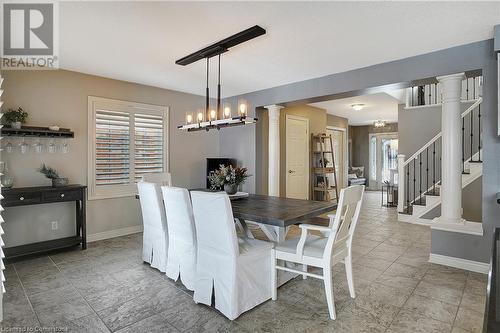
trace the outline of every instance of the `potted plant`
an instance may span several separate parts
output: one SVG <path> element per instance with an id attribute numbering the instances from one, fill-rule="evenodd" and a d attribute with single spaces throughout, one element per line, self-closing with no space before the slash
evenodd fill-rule
<path id="1" fill-rule="evenodd" d="M 220 190 L 222 187 L 227 194 L 232 195 L 236 193 L 238 189 L 239 185 L 243 184 L 249 176 L 247 173 L 247 169 L 238 167 L 220 165 L 219 169 L 212 171 L 208 177 L 212 190 Z"/>
<path id="2" fill-rule="evenodd" d="M 42 164 L 42 165 L 38 170 L 39 172 L 43 174 L 46 178 L 51 179 L 53 187 L 64 186 L 68 184 L 68 178 L 64 178 L 59 176 L 58 172 L 54 169 L 45 165 L 46 164 Z"/>
<path id="3" fill-rule="evenodd" d="M 25 123 L 28 117 L 28 113 L 25 111 L 20 107 L 16 110 L 12 109 L 10 109 L 4 114 L 3 119 L 5 124 L 10 124 L 11 127 L 15 129 L 20 129 L 22 124 Z"/>

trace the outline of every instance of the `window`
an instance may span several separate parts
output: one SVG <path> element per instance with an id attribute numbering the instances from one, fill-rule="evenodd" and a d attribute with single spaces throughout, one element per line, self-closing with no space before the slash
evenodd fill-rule
<path id="1" fill-rule="evenodd" d="M 88 175 L 89 199 L 100 199 L 118 197 L 131 196 L 136 193 L 136 183 L 145 173 L 168 172 L 168 107 L 151 105 L 88 96 L 89 123 L 88 121 L 89 142 Z"/>

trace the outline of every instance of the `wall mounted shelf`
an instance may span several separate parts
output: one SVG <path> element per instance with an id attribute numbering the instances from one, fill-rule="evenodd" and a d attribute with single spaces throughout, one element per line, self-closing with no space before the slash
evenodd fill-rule
<path id="1" fill-rule="evenodd" d="M 4 125 L 4 127 L 0 129 L 2 136 L 19 137 L 29 137 L 52 138 L 74 138 L 74 133 L 69 129 L 61 128 L 56 131 L 51 130 L 47 127 L 24 126 L 20 129 L 15 129 Z"/>

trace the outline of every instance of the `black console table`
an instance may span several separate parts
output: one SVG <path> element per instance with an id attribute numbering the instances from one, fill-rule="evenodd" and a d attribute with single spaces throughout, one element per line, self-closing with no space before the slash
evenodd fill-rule
<path id="1" fill-rule="evenodd" d="M 80 185 L 66 185 L 68 186 L 54 187 L 46 186 L 3 189 L 2 194 L 4 198 L 2 201 L 2 207 L 11 207 L 52 203 L 69 202 L 76 201 L 76 235 L 69 237 L 46 241 L 5 248 L 4 253 L 7 259 L 16 259 L 20 257 L 37 254 L 70 247 L 81 245 L 82 249 L 86 249 L 86 186 Z"/>

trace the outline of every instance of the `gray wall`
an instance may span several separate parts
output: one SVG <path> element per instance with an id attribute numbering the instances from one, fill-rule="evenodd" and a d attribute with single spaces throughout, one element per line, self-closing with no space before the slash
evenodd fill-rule
<path id="1" fill-rule="evenodd" d="M 4 109 L 21 106 L 29 113 L 28 125 L 46 126 L 53 124 L 73 129 L 76 137 L 70 141 L 70 154 L 37 154 L 3 153 L 2 158 L 6 161 L 15 180 L 15 186 L 49 185 L 49 181 L 35 171 L 42 161 L 59 170 L 70 179 L 71 183 L 87 184 L 87 95 L 170 106 L 169 131 L 169 157 L 173 183 L 178 186 L 199 187 L 205 185 L 205 158 L 219 156 L 219 139 L 217 131 L 208 133 L 204 132 L 188 133 L 177 130 L 176 126 L 184 121 L 185 112 L 196 109 L 205 102 L 203 97 L 152 87 L 62 70 L 60 71 L 4 71 Z M 9 246 L 67 236 L 74 232 L 74 204 L 67 203 L 11 208 L 7 208 L 4 214 L 6 223 L 1 226 L 5 229 L 5 243 Z M 141 217 L 138 199 L 131 197 L 88 201 L 87 220 L 88 234 L 92 234 L 141 225 Z M 59 221 L 59 230 L 52 232 L 50 225 L 50 221 Z M 20 143 L 17 138 L 13 143 Z"/>
<path id="2" fill-rule="evenodd" d="M 433 232 L 432 253 L 440 254 L 487 262 L 489 254 L 493 228 L 500 225 L 500 205 L 496 204 L 495 197 L 500 187 L 500 145 L 500 139 L 497 135 L 497 77 L 496 58 L 493 51 L 493 40 L 486 40 L 417 56 L 345 72 L 241 95 L 255 107 L 292 101 L 309 100 L 315 97 L 336 95 L 350 92 L 357 94 L 365 89 L 398 83 L 407 83 L 413 80 L 421 79 L 473 70 L 482 69 L 484 78 L 483 101 L 482 107 L 484 124 L 483 131 L 483 144 L 484 150 L 482 208 L 484 237 L 445 232 Z M 220 138 L 221 146 L 221 154 L 238 157 L 253 174 L 262 167 L 255 163 L 262 161 L 262 152 L 258 150 L 255 125 L 240 129 L 233 129 L 221 132 Z M 257 174 L 246 186 L 247 190 L 254 191 L 261 175 Z M 462 247 L 464 251 L 458 251 L 455 247 Z"/>

